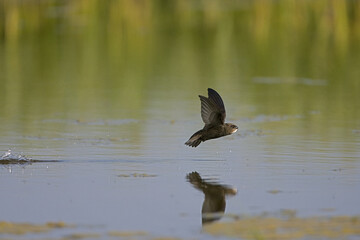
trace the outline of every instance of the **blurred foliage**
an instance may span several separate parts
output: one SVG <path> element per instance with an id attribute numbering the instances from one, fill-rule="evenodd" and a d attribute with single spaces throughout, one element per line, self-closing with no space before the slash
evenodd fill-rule
<path id="1" fill-rule="evenodd" d="M 43 1 L 27 0 L 0 0 L 0 81 L 2 86 L 0 110 L 8 117 L 18 117 L 27 113 L 39 114 L 56 111 L 65 114 L 69 110 L 87 112 L 95 111 L 101 114 L 113 114 L 114 110 L 125 116 L 139 117 L 138 112 L 147 104 L 149 90 L 155 89 L 172 90 L 185 89 L 193 94 L 209 86 L 225 90 L 236 89 L 242 101 L 253 101 L 261 113 L 297 113 L 312 104 L 316 110 L 331 107 L 340 116 L 358 120 L 358 111 L 344 110 L 351 102 L 359 106 L 360 72 L 360 1 L 350 0 L 319 0 L 315 1 L 277 0 L 178 0 L 174 1 L 120 0 L 105 1 L 95 0 L 47 0 Z M 275 77 L 280 79 L 301 78 L 325 80 L 325 87 L 321 90 L 310 88 L 303 91 L 304 86 L 291 80 L 284 84 L 254 84 L 253 79 L 259 77 Z"/>

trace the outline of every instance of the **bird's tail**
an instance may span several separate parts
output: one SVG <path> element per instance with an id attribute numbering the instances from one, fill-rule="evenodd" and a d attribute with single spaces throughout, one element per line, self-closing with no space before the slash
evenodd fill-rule
<path id="1" fill-rule="evenodd" d="M 196 147 L 203 141 L 201 140 L 202 134 L 202 130 L 199 130 L 199 131 L 192 135 L 188 141 L 184 143 L 186 144 L 184 145 L 187 145 L 192 147 Z"/>

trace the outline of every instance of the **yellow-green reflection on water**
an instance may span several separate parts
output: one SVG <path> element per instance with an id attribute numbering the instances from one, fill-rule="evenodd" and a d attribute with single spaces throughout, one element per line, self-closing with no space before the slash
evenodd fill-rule
<path id="1" fill-rule="evenodd" d="M 43 224 L 18 223 L 14 223 L 10 222 L 0 221 L 0 234 L 20 235 L 24 235 L 30 233 L 34 233 L 38 234 L 40 233 L 49 232 L 55 229 L 69 228 L 73 228 L 74 226 L 66 224 L 63 222 L 50 222 Z"/>
<path id="2" fill-rule="evenodd" d="M 360 234 L 360 221 L 358 217 L 340 216 L 325 218 L 316 217 L 306 218 L 300 218 L 293 216 L 287 219 L 267 216 L 259 216 L 255 217 L 242 217 L 235 221 L 229 222 L 211 223 L 203 225 L 203 231 L 210 235 L 234 238 L 249 239 L 301 239 L 310 237 L 313 238 L 338 239 L 347 239 L 352 236 L 356 236 Z M 136 237 L 142 239 L 176 239 L 174 238 L 163 238 L 151 237 L 151 235 L 145 232 L 139 231 L 129 232 L 131 231 L 111 231 L 103 234 L 90 232 L 88 233 L 77 233 L 75 225 L 69 225 L 62 222 L 51 222 L 43 224 L 18 223 L 6 222 L 2 221 L 0 224 L 0 234 L 6 234 L 9 236 L 18 236 L 32 233 L 37 235 L 56 230 L 69 228 L 76 232 L 67 235 L 60 239 L 88 239 L 108 237 L 117 237 L 126 238 Z M 48 238 L 51 239 L 58 239 L 56 238 Z"/>
<path id="3" fill-rule="evenodd" d="M 43 117 L 53 113 L 67 114 L 81 110 L 83 115 L 89 112 L 114 116 L 114 109 L 126 116 L 139 117 L 146 106 L 147 93 L 154 88 L 169 88 L 186 90 L 201 89 L 211 85 L 227 89 L 235 89 L 242 94 L 243 88 L 253 93 L 249 102 L 266 108 L 260 110 L 272 113 L 282 107 L 287 112 L 295 112 L 310 105 L 326 109 L 332 114 L 349 119 L 359 118 L 358 111 L 360 82 L 358 66 L 360 62 L 360 3 L 356 1 L 259 1 L 112 1 L 108 2 L 96 1 L 15 1 L 1 0 L 0 16 L 4 20 L 0 26 L 0 66 L 2 91 L 0 108 L 2 115 L 11 121 L 31 115 Z M 319 79 L 326 86 L 322 92 L 306 90 L 306 96 L 297 96 L 301 84 L 297 84 L 296 78 Z M 273 87 L 250 83 L 256 77 L 273 77 L 283 79 L 288 84 L 277 84 Z M 268 92 L 276 91 L 279 95 L 274 99 Z M 316 82 L 307 81 L 308 85 L 317 85 Z"/>
<path id="4" fill-rule="evenodd" d="M 347 239 L 352 236 L 358 236 L 360 233 L 360 221 L 358 217 L 340 216 L 328 218 L 310 217 L 312 218 L 303 218 L 293 217 L 289 219 L 284 219 L 273 217 L 245 217 L 242 219 L 231 222 L 211 224 L 204 226 L 204 231 L 215 236 L 224 236 L 245 239 L 296 239 L 313 238 L 336 239 Z"/>

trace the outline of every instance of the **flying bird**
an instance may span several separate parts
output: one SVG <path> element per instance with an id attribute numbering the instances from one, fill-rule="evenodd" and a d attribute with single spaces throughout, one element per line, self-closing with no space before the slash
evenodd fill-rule
<path id="1" fill-rule="evenodd" d="M 185 144 L 192 147 L 197 147 L 200 143 L 208 140 L 225 136 L 234 133 L 238 130 L 237 126 L 231 123 L 224 123 L 226 115 L 225 107 L 223 101 L 221 97 L 214 89 L 208 88 L 208 98 L 203 96 L 199 95 L 201 103 L 201 115 L 202 119 L 205 124 L 204 128 L 200 130 L 193 134 L 190 138 Z"/>

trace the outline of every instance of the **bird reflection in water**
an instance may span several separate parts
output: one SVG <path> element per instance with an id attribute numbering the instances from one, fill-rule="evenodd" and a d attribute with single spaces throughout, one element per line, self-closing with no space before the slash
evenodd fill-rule
<path id="1" fill-rule="evenodd" d="M 214 221 L 219 220 L 223 215 L 225 211 L 226 205 L 226 198 L 225 200 L 226 195 L 236 195 L 237 191 L 236 188 L 232 188 L 228 186 L 212 182 L 202 179 L 198 172 L 192 172 L 187 175 L 187 180 L 197 189 L 204 193 L 205 197 L 202 208 L 202 224 L 210 223 Z"/>

